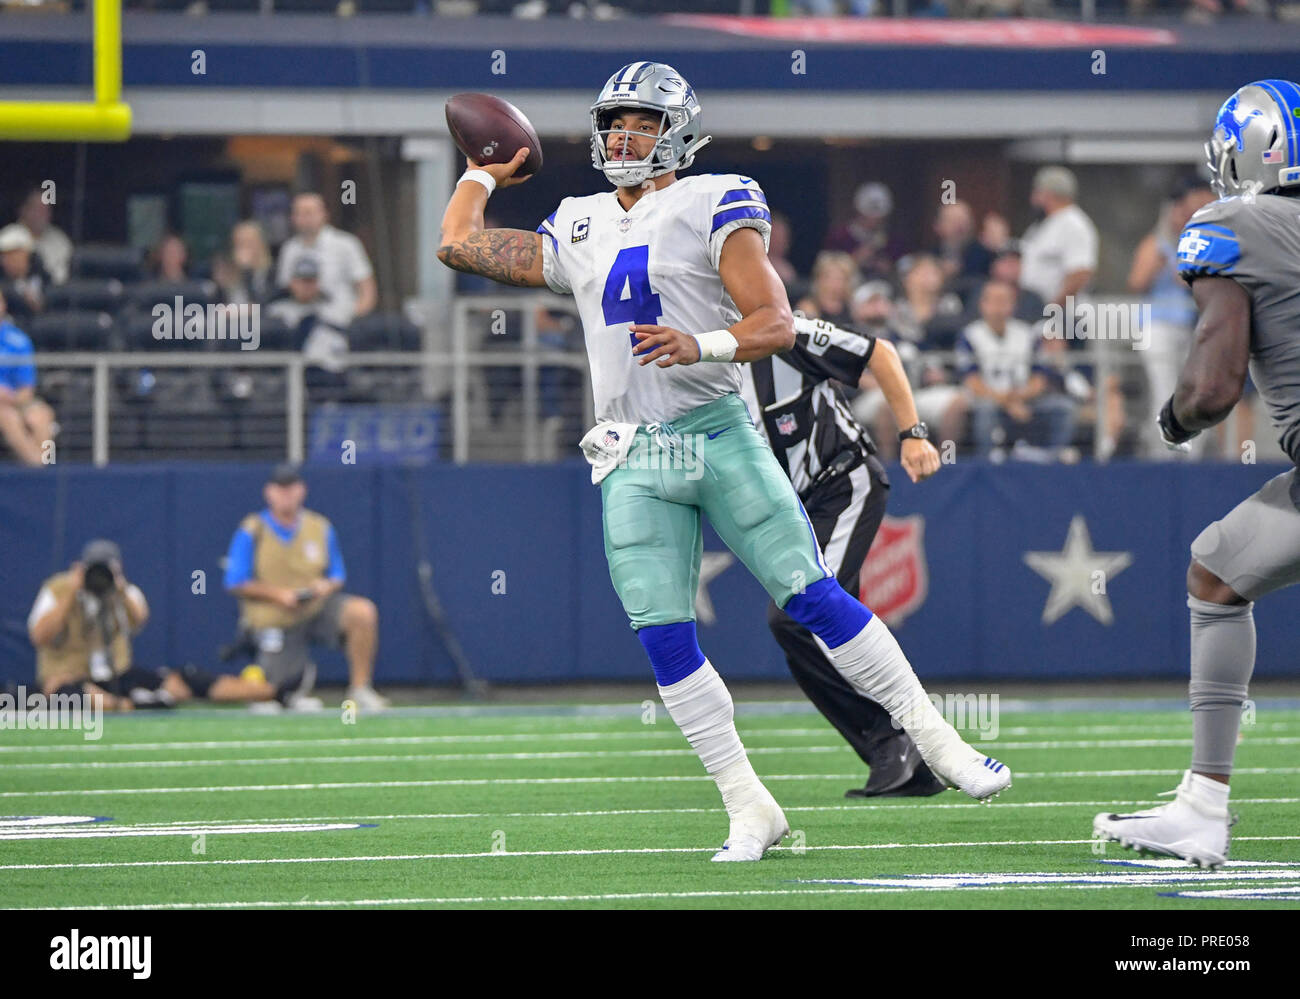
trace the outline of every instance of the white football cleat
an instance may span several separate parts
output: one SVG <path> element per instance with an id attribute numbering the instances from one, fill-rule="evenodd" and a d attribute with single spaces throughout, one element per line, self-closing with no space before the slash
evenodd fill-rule
<path id="1" fill-rule="evenodd" d="M 380 694 L 370 685 L 348 687 L 347 698 L 355 702 L 362 711 L 381 711 L 391 707 L 391 702 Z"/>
<path id="2" fill-rule="evenodd" d="M 715 862 L 757 861 L 762 858 L 767 849 L 779 843 L 781 839 L 790 833 L 790 828 L 782 809 L 768 792 L 742 812 L 731 819 L 730 834 L 722 849 L 711 858 Z"/>
<path id="3" fill-rule="evenodd" d="M 1012 771 L 1007 765 L 968 746 L 964 746 L 965 751 L 958 758 L 959 762 L 950 765 L 946 768 L 927 762 L 937 777 L 952 787 L 959 789 L 978 801 L 986 804 L 1012 785 Z"/>
<path id="4" fill-rule="evenodd" d="M 1231 826 L 1235 820 L 1226 808 L 1217 808 L 1191 792 L 1189 770 L 1175 793 L 1175 801 L 1150 809 L 1126 814 L 1100 813 L 1093 820 L 1094 839 L 1120 842 L 1121 847 L 1173 856 L 1204 868 L 1217 868 L 1226 861 L 1229 851 Z"/>

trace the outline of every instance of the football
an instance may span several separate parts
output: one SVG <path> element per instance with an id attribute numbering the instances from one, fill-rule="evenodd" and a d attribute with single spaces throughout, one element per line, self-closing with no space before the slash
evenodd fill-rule
<path id="1" fill-rule="evenodd" d="M 508 163 L 520 147 L 527 146 L 531 152 L 515 176 L 532 176 L 542 167 L 542 150 L 535 130 L 526 117 L 516 107 L 502 99 L 485 93 L 461 93 L 450 98 L 445 105 L 446 121 L 451 135 L 461 152 L 478 165 Z"/>

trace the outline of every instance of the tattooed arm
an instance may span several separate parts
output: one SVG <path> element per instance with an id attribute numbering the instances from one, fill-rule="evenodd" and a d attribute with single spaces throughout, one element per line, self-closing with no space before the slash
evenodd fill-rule
<path id="1" fill-rule="evenodd" d="M 543 272 L 542 234 L 525 230 L 484 228 L 484 211 L 488 198 L 487 189 L 479 183 L 467 181 L 458 185 L 444 213 L 438 257 L 445 265 L 459 271 L 480 275 L 505 284 L 535 287 L 545 287 Z M 490 172 L 500 188 L 520 183 L 528 178 L 516 179 L 511 176 L 527 157 L 527 148 L 520 150 L 510 163 L 481 166 L 470 162 L 469 167 Z"/>

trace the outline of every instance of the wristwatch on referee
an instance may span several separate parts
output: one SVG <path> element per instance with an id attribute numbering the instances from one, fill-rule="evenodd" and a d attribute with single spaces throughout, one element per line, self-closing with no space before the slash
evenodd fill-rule
<path id="1" fill-rule="evenodd" d="M 898 436 L 900 443 L 910 439 L 929 440 L 929 430 L 927 424 L 923 422 L 919 422 L 911 427 L 900 432 Z"/>

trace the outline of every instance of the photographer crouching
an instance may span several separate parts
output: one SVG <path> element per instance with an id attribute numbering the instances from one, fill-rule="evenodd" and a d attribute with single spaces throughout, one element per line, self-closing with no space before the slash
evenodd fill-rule
<path id="1" fill-rule="evenodd" d="M 210 673 L 190 664 L 179 669 L 148 669 L 134 665 L 131 639 L 148 623 L 149 607 L 143 592 L 125 577 L 119 545 L 102 539 L 88 542 L 78 563 L 44 581 L 28 617 L 28 635 L 37 652 L 37 680 L 44 694 L 97 699 L 103 711 L 127 711 L 143 708 L 169 708 L 197 696 L 215 701 L 264 701 L 288 695 L 265 681 Z"/>

